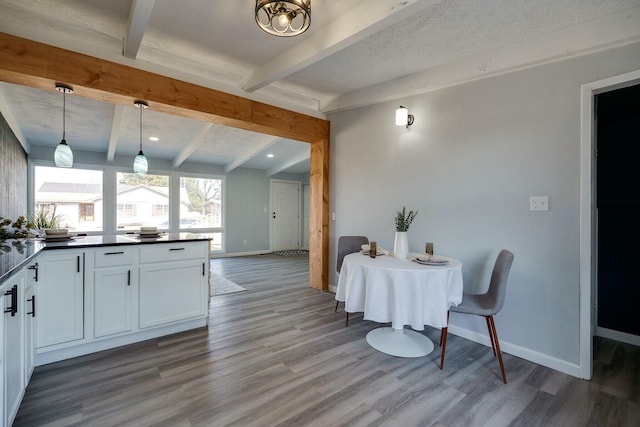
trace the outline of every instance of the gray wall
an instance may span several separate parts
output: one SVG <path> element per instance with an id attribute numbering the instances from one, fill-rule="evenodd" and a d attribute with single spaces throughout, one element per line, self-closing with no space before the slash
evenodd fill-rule
<path id="1" fill-rule="evenodd" d="M 2 115 L 0 113 L 0 216 L 14 220 L 21 215 L 27 215 L 27 184 L 26 180 L 27 172 L 27 157 L 20 143 L 13 133 Z"/>
<path id="2" fill-rule="evenodd" d="M 336 220 L 331 227 L 331 258 L 334 262 L 337 236 L 346 234 L 365 235 L 392 250 L 394 231 L 393 213 L 404 205 L 420 212 L 409 231 L 410 251 L 424 250 L 425 241 L 435 242 L 435 252 L 462 259 L 466 292 L 484 292 L 496 254 L 503 248 L 513 250 L 515 257 L 505 306 L 496 319 L 500 339 L 510 348 L 533 358 L 540 356 L 552 364 L 579 364 L 580 89 L 582 84 L 640 69 L 640 43 L 524 70 L 436 91 L 330 115 L 332 136 L 331 163 L 331 210 L 336 212 Z M 470 316 L 452 315 L 451 324 L 471 333 L 487 334 L 485 321 Z M 394 110 L 401 103 L 415 116 L 415 124 L 409 129 L 394 126 Z M 529 196 L 549 195 L 550 212 L 532 212 L 528 210 Z"/>

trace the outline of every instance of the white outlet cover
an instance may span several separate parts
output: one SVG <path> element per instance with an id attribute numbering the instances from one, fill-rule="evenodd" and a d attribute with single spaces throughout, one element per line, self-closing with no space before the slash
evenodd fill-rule
<path id="1" fill-rule="evenodd" d="M 547 196 L 531 196 L 530 199 L 530 203 L 529 210 L 532 211 L 548 211 L 549 209 L 549 197 Z"/>

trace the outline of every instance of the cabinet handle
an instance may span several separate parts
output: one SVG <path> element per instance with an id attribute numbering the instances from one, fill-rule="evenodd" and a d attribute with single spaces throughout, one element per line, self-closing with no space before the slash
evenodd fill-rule
<path id="1" fill-rule="evenodd" d="M 202 266 L 203 267 L 202 270 L 202 275 L 205 276 L 205 263 L 203 263 Z"/>
<path id="2" fill-rule="evenodd" d="M 79 274 L 80 270 L 80 257 L 78 254 L 77 259 L 77 271 Z"/>
<path id="3" fill-rule="evenodd" d="M 130 286 L 131 284 L 131 270 L 128 270 L 127 281 L 127 286 Z"/>
<path id="4" fill-rule="evenodd" d="M 173 251 L 178 251 L 185 250 L 185 248 L 183 247 L 181 248 L 171 248 L 168 250 Z"/>
<path id="5" fill-rule="evenodd" d="M 38 263 L 35 263 L 35 264 L 28 267 L 28 269 L 34 270 L 35 275 L 34 276 L 34 281 L 37 282 L 38 282 L 38 270 L 39 266 Z"/>
<path id="6" fill-rule="evenodd" d="M 17 285 L 14 285 L 10 290 L 6 291 L 4 295 L 7 296 L 7 295 L 11 295 L 11 306 L 7 308 L 5 308 L 4 313 L 10 313 L 13 318 L 16 314 L 18 310 L 17 309 L 18 304 L 17 297 Z"/>
<path id="7" fill-rule="evenodd" d="M 35 311 L 36 313 L 35 306 L 35 296 L 34 294 L 31 298 L 27 299 L 27 302 L 31 302 L 32 306 L 31 312 L 27 312 L 27 314 L 33 316 L 31 317 L 35 317 L 36 316 Z"/>
<path id="8" fill-rule="evenodd" d="M 118 251 L 116 252 L 107 252 L 103 254 L 105 255 L 113 255 L 124 254 L 124 251 Z"/>

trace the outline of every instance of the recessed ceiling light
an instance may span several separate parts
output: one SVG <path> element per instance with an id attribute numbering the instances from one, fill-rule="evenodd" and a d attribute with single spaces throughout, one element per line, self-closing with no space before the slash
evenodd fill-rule
<path id="1" fill-rule="evenodd" d="M 160 140 L 158 139 L 160 138 L 152 136 L 148 138 L 150 139 L 148 140 L 156 142 Z"/>
<path id="2" fill-rule="evenodd" d="M 268 158 L 273 158 L 274 156 L 274 154 L 270 154 L 272 153 L 268 154 L 267 155 Z"/>

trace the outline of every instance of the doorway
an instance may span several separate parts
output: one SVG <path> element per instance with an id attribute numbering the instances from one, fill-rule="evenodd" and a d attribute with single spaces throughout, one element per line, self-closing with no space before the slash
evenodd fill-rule
<path id="1" fill-rule="evenodd" d="M 591 379 L 593 374 L 593 339 L 596 328 L 596 299 L 598 282 L 597 277 L 597 212 L 595 207 L 596 193 L 596 178 L 595 150 L 596 146 L 595 99 L 596 95 L 610 91 L 640 84 L 640 70 L 585 84 L 581 88 L 581 111 L 580 190 L 580 317 L 580 341 L 578 375 L 585 379 Z"/>
<path id="2" fill-rule="evenodd" d="M 271 231 L 271 251 L 280 251 L 300 249 L 300 232 L 301 228 L 300 221 L 300 183 L 287 181 L 276 181 L 274 179 L 271 183 Z"/>
<path id="3" fill-rule="evenodd" d="M 613 90 L 595 95 L 596 147 L 597 263 L 596 324 L 595 335 L 640 346 L 640 314 L 636 305 L 640 298 L 636 263 L 640 256 L 640 193 L 637 189 L 640 178 L 640 170 L 637 165 L 640 154 L 640 84 Z"/>

